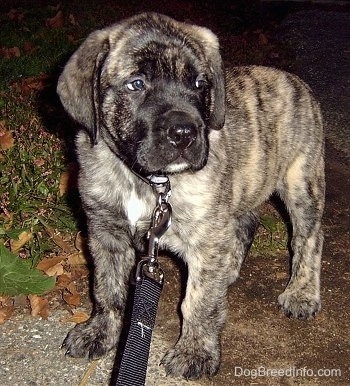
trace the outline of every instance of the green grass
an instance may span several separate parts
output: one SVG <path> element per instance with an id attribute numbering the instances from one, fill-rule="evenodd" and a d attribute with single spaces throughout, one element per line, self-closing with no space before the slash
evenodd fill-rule
<path id="1" fill-rule="evenodd" d="M 252 247 L 252 251 L 256 253 L 263 254 L 267 254 L 276 253 L 282 250 L 284 251 L 287 249 L 288 237 L 287 225 L 278 214 L 277 212 L 269 213 L 271 211 L 268 209 L 263 211 L 260 220 L 260 225 L 257 231 Z"/>
<path id="2" fill-rule="evenodd" d="M 44 7 L 31 10 L 21 10 L 24 14 L 23 20 L 19 21 L 9 19 L 7 14 L 1 15 L 0 21 L 1 25 L 0 46 L 9 49 L 17 47 L 20 53 L 20 57 L 3 58 L 0 62 L 0 89 L 6 89 L 11 82 L 20 77 L 24 78 L 50 72 L 65 55 L 73 49 L 73 44 L 69 41 L 67 28 L 49 28 L 45 26 L 45 20 L 54 16 L 54 12 Z M 25 49 L 28 44 L 30 48 Z"/>
<path id="3" fill-rule="evenodd" d="M 1 136 L 11 131 L 15 143 L 6 150 L 0 150 L 0 244 L 9 249 L 12 242 L 24 231 L 32 235 L 31 239 L 14 252 L 29 263 L 25 265 L 31 278 L 36 276 L 31 271 L 41 258 L 53 255 L 60 252 L 46 231 L 49 227 L 64 234 L 74 234 L 77 227 L 73 212 L 68 203 L 68 196 L 60 194 L 59 185 L 61 174 L 66 170 L 67 154 L 65 143 L 58 135 L 60 115 L 57 115 L 57 127 L 47 127 L 45 115 L 52 115 L 52 111 L 42 111 L 49 108 L 50 102 L 46 101 L 40 104 L 39 96 L 49 87 L 54 95 L 55 80 L 51 75 L 78 43 L 68 36 L 78 36 L 77 26 L 49 28 L 45 25 L 45 20 L 54 16 L 58 11 L 45 7 L 17 11 L 25 15 L 22 20 L 10 20 L 7 14 L 0 14 L 1 29 L 0 42 L 1 51 L 15 47 L 19 49 L 20 57 L 6 57 L 5 53 L 0 58 L 0 108 Z M 14 289 L 8 288 L 8 293 L 13 293 Z M 0 258 L 5 262 L 5 254 Z M 33 293 L 37 283 L 33 283 Z M 15 263 L 11 268 L 19 266 Z M 9 266 L 1 266 L 2 270 Z M 29 46 L 30 50 L 24 50 Z"/>

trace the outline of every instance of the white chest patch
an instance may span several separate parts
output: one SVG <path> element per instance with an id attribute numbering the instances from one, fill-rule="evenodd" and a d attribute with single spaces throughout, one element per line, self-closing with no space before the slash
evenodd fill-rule
<path id="1" fill-rule="evenodd" d="M 137 222 L 141 217 L 142 215 L 145 211 L 145 206 L 143 202 L 143 201 L 138 198 L 134 190 L 133 190 L 130 195 L 129 199 L 126 204 L 127 215 L 131 225 L 135 227 Z"/>

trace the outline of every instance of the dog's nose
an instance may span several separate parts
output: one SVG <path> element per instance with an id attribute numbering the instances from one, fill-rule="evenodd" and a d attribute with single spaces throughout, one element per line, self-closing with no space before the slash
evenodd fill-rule
<path id="1" fill-rule="evenodd" d="M 167 132 L 169 143 L 180 150 L 183 150 L 191 146 L 196 139 L 197 135 L 197 130 L 196 126 L 190 119 L 187 114 L 179 112 L 173 112 L 168 118 L 168 128 Z"/>
<path id="2" fill-rule="evenodd" d="M 170 127 L 168 131 L 168 135 L 169 141 L 173 146 L 181 150 L 183 150 L 191 146 L 194 141 L 195 141 L 196 137 L 196 130 L 194 126 L 194 125 L 187 124 L 189 125 L 178 124 L 180 125 L 175 125 Z"/>

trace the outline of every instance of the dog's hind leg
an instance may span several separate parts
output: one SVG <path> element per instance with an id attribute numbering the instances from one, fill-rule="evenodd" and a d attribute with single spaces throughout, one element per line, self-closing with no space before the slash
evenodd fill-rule
<path id="1" fill-rule="evenodd" d="M 320 157 L 318 164 L 309 165 L 307 158 L 300 155 L 289 169 L 283 182 L 278 191 L 285 203 L 290 215 L 293 231 L 291 246 L 293 251 L 290 280 L 285 290 L 278 298 L 279 303 L 286 315 L 301 319 L 308 319 L 314 316 L 320 309 L 320 275 L 323 234 L 321 227 L 321 221 L 324 205 L 324 191 L 325 187 L 323 159 Z"/>
<path id="2" fill-rule="evenodd" d="M 235 227 L 235 235 L 236 237 L 232 240 L 234 244 L 233 249 L 235 252 L 233 256 L 229 282 L 231 285 L 238 278 L 241 266 L 244 259 L 248 253 L 254 239 L 254 236 L 259 224 L 258 217 L 252 212 L 248 212 L 247 214 L 243 215 L 236 219 L 237 223 Z"/>

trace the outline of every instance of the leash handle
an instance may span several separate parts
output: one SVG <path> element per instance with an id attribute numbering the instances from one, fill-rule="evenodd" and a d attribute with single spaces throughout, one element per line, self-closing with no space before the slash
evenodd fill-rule
<path id="1" fill-rule="evenodd" d="M 144 386 L 145 384 L 149 353 L 152 335 L 160 296 L 162 288 L 162 284 L 144 274 L 136 283 L 132 316 L 130 327 L 120 367 L 115 386 Z"/>

